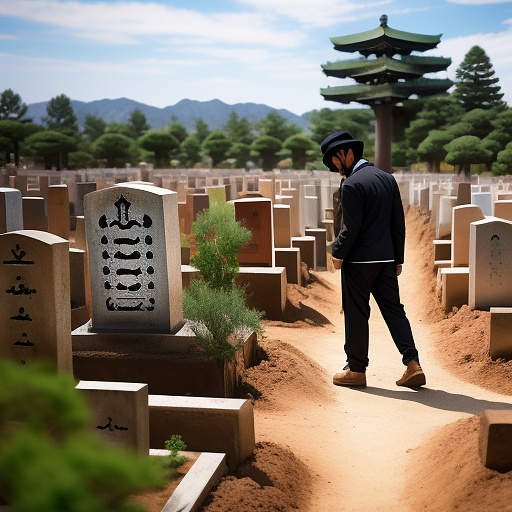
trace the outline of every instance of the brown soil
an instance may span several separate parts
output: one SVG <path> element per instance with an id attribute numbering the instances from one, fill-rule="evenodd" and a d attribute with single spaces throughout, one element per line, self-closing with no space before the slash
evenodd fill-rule
<path id="1" fill-rule="evenodd" d="M 436 277 L 433 270 L 433 232 L 428 216 L 411 207 L 407 213 L 407 236 L 406 261 L 400 281 L 402 299 L 411 323 L 427 379 L 427 386 L 419 391 L 395 387 L 394 381 L 403 373 L 403 365 L 374 303 L 370 323 L 370 365 L 367 372 L 368 388 L 361 390 L 332 386 L 332 374 L 344 365 L 343 342 L 343 316 L 340 312 L 339 272 L 312 272 L 307 287 L 289 286 L 287 306 L 283 322 L 266 321 L 260 342 L 264 355 L 261 364 L 247 370 L 241 395 L 253 400 L 258 446 L 253 459 L 236 473 L 223 479 L 204 510 L 266 511 L 299 509 L 304 511 L 437 510 L 512 510 L 512 473 L 502 474 L 484 468 L 478 456 L 478 414 L 485 409 L 512 409 L 512 362 L 491 361 L 488 355 L 490 313 L 463 307 L 446 315 L 440 307 L 436 292 Z"/>
<path id="2" fill-rule="evenodd" d="M 182 466 L 174 470 L 170 470 L 170 473 L 167 484 L 161 489 L 153 491 L 148 491 L 137 495 L 132 498 L 134 502 L 144 507 L 147 512 L 161 512 L 166 503 L 176 488 L 197 459 L 198 459 L 199 455 L 198 453 L 189 452 L 187 455 L 188 459 Z"/>

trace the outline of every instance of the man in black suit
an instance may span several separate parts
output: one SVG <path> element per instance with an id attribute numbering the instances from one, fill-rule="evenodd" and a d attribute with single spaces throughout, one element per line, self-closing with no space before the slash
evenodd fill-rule
<path id="1" fill-rule="evenodd" d="M 344 178 L 341 188 L 342 224 L 332 248 L 335 267 L 342 269 L 342 298 L 345 321 L 345 350 L 347 357 L 347 364 L 342 372 L 334 375 L 333 380 L 334 385 L 365 387 L 366 383 L 366 369 L 368 365 L 370 298 L 370 293 L 374 296 L 393 339 L 402 357 L 403 364 L 407 367 L 403 376 L 395 383 L 400 386 L 414 387 L 424 385 L 426 380 L 421 368 L 410 325 L 399 297 L 398 277 L 401 273 L 404 259 L 405 231 L 405 218 L 398 186 L 393 176 L 379 169 L 362 157 L 364 146 L 362 141 L 354 139 L 348 132 L 340 130 L 327 137 L 321 144 L 324 164 L 333 172 L 339 172 Z"/>

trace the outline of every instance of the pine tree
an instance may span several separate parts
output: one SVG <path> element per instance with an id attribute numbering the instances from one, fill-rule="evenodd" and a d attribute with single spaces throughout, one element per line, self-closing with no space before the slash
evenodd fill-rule
<path id="1" fill-rule="evenodd" d="M 504 106 L 505 104 L 502 100 L 504 94 L 499 92 L 501 88 L 498 84 L 499 78 L 495 77 L 495 72 L 489 57 L 481 47 L 474 45 L 466 54 L 463 61 L 459 66 L 456 72 L 456 88 L 454 95 L 460 102 L 467 112 L 476 108 L 487 109 Z"/>

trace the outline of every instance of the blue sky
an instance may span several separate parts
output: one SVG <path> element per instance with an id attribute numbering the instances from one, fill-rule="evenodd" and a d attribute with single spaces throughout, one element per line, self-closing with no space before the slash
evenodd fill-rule
<path id="1" fill-rule="evenodd" d="M 454 78 L 455 71 L 467 51 L 475 44 L 482 46 L 491 59 L 507 102 L 512 106 L 512 0 L 432 0 L 428 2 L 413 0 L 185 0 L 122 1 L 111 0 L 0 0 L 0 92 L 11 87 L 27 103 L 45 101 L 59 94 L 65 94 L 75 100 L 87 101 L 125 97 L 158 107 L 173 105 L 185 98 L 202 101 L 218 98 L 228 104 L 250 102 L 263 103 L 276 108 L 285 108 L 297 114 L 320 108 L 343 108 L 338 103 L 325 101 L 320 94 L 320 88 L 338 85 L 351 85 L 354 81 L 327 78 L 319 66 L 326 62 L 353 58 L 359 55 L 335 52 L 329 38 L 369 30 L 378 26 L 380 14 L 387 14 L 389 26 L 399 30 L 427 34 L 443 34 L 440 46 L 430 54 L 452 57 L 452 66 L 439 76 Z"/>

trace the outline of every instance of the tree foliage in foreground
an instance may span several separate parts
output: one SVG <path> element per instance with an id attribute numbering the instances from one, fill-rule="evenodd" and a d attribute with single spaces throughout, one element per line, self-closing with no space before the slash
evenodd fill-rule
<path id="1" fill-rule="evenodd" d="M 89 413 L 79 392 L 74 388 L 76 384 L 71 376 L 59 375 L 36 364 L 28 367 L 12 361 L 0 360 L 0 466 L 0 503 L 7 503 L 13 512 L 128 512 L 141 511 L 128 499 L 131 495 L 142 489 L 161 484 L 163 475 L 162 469 L 149 458 L 143 458 L 133 453 L 118 449 L 109 449 L 96 437 L 90 434 Z"/>

